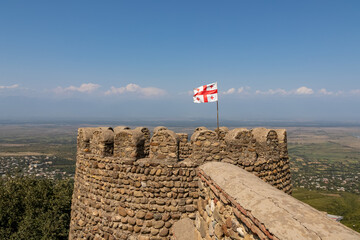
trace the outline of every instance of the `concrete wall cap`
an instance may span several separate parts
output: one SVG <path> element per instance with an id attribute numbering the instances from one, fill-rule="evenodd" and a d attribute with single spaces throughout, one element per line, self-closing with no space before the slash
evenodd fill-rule
<path id="1" fill-rule="evenodd" d="M 231 164 L 219 162 L 209 162 L 199 167 L 207 175 L 223 190 L 233 198 L 241 206 L 248 211 L 273 234 L 279 239 L 285 239 L 289 240 L 294 239 L 314 239 L 331 240 L 335 239 L 339 240 L 360 239 L 360 234 L 335 221 L 328 218 L 321 212 L 266 183 L 259 178 L 250 173 L 245 170 Z"/>

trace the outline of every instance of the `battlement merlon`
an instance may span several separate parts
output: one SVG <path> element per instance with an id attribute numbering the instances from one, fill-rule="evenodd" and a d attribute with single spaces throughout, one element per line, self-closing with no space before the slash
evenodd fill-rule
<path id="1" fill-rule="evenodd" d="M 260 155 L 265 152 L 272 151 L 279 151 L 281 158 L 287 158 L 287 138 L 285 129 L 275 129 L 255 128 L 249 130 L 245 128 L 237 128 L 229 131 L 226 127 L 220 127 L 220 138 L 218 138 L 216 132 L 203 127 L 197 127 L 188 141 L 188 134 L 180 133 L 175 133 L 165 127 L 155 127 L 153 137 L 147 127 L 137 127 L 135 130 L 125 126 L 119 126 L 114 128 L 109 127 L 87 128 L 79 128 L 77 137 L 78 145 L 78 151 L 81 153 L 90 153 L 101 156 L 112 156 L 120 158 L 136 158 L 157 157 L 154 151 L 150 154 L 151 142 L 153 147 L 160 146 L 164 147 L 169 145 L 173 145 L 170 152 L 163 148 L 164 152 L 161 152 L 160 158 L 182 159 L 181 147 L 179 149 L 179 141 L 182 146 L 188 146 L 185 150 L 191 152 L 184 155 L 191 157 L 199 158 L 199 155 L 213 155 L 219 154 L 218 157 L 213 156 L 213 159 L 202 157 L 203 161 L 217 161 L 229 157 L 229 153 L 239 152 L 244 152 L 245 149 L 250 152 L 255 152 Z M 132 156 L 125 154 L 120 154 L 120 152 L 124 152 L 126 148 L 141 148 L 134 150 L 139 153 Z M 127 149 L 129 153 L 131 149 Z"/>
<path id="2" fill-rule="evenodd" d="M 269 158 L 273 161 L 288 160 L 286 129 L 274 129 L 256 128 L 252 129 L 238 128 L 229 131 L 226 127 L 220 127 L 219 139 L 216 132 L 203 127 L 196 128 L 189 141 L 187 134 L 181 133 L 175 133 L 165 127 L 155 127 L 153 137 L 147 127 L 139 127 L 133 130 L 125 126 L 121 126 L 113 128 L 106 127 L 92 128 L 79 128 L 77 137 L 78 145 L 78 153 L 88 154 L 89 153 L 102 157 L 107 156 L 111 156 L 119 158 L 131 158 L 135 160 L 141 158 L 147 158 L 170 159 L 178 161 L 179 159 L 190 158 L 197 162 L 201 163 L 209 161 L 221 161 L 224 159 L 229 159 L 237 162 L 246 160 L 244 158 L 252 162 L 259 158 Z"/>
<path id="3" fill-rule="evenodd" d="M 167 239 L 171 234 L 173 224 L 181 219 L 188 218 L 196 220 L 202 208 L 199 204 L 208 192 L 201 188 L 198 181 L 201 177 L 199 173 L 200 167 L 210 163 L 228 163 L 246 170 L 269 184 L 286 193 L 290 194 L 292 190 L 289 162 L 287 153 L 286 130 L 258 128 L 253 129 L 237 128 L 230 130 L 225 127 L 221 127 L 218 132 L 202 127 L 196 128 L 192 135 L 185 133 L 176 133 L 162 126 L 154 129 L 152 135 L 148 128 L 138 127 L 134 129 L 124 126 L 117 127 L 79 128 L 78 133 L 77 157 L 69 239 L 81 239 L 89 237 L 110 239 L 110 235 L 116 239 L 127 239 L 131 236 L 155 237 L 161 239 Z"/>
<path id="4" fill-rule="evenodd" d="M 185 159 L 197 165 L 213 161 L 230 163 L 238 166 L 254 174 L 272 185 L 287 192 L 291 192 L 290 171 L 287 147 L 287 138 L 285 129 L 276 129 L 256 128 L 252 129 L 240 128 L 230 129 L 221 126 L 218 137 L 216 131 L 210 130 L 205 127 L 200 127 L 196 128 L 190 138 L 187 133 L 176 133 L 163 126 L 155 127 L 152 136 L 150 130 L 145 127 L 139 127 L 132 129 L 126 126 L 119 126 L 114 128 L 109 127 L 89 128 L 80 128 L 78 131 L 78 154 L 83 155 L 91 154 L 96 157 L 112 157 L 111 161 L 126 160 L 130 160 L 134 161 L 145 158 L 152 159 L 169 163 L 175 163 Z"/>

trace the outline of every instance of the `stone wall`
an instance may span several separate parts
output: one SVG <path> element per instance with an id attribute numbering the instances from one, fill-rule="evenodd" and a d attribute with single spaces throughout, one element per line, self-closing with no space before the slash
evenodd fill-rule
<path id="1" fill-rule="evenodd" d="M 188 134 L 186 133 L 177 133 L 177 134 L 179 138 L 179 158 L 182 159 L 186 159 L 190 157 L 192 152 L 192 147 L 189 141 L 188 140 Z"/>
<path id="2" fill-rule="evenodd" d="M 236 166 L 230 164 L 217 162 L 210 162 L 199 167 L 199 189 L 201 193 L 198 202 L 198 210 L 192 231 L 191 223 L 187 227 L 194 235 L 186 240 L 197 239 L 260 239 L 264 240 L 273 239 L 293 240 L 304 239 L 341 240 L 360 239 L 360 234 L 333 220 L 327 217 L 325 213 L 318 211 L 310 206 L 295 199 L 281 191 L 265 183 L 253 175 Z M 174 235 L 177 240 L 182 240 L 181 234 L 178 230 L 181 222 L 177 222 L 174 228 Z"/>
<path id="3" fill-rule="evenodd" d="M 91 153 L 100 156 L 109 156 L 113 155 L 114 145 L 114 130 L 111 128 L 105 127 L 101 127 L 96 129 L 95 129 L 91 138 L 90 139 L 90 147 Z"/>
<path id="4" fill-rule="evenodd" d="M 114 157 L 117 157 L 123 159 L 132 159 L 134 160 L 145 157 L 145 137 L 143 133 L 140 129 L 131 130 L 125 129 L 117 131 L 116 132 L 114 138 Z"/>
<path id="5" fill-rule="evenodd" d="M 187 134 L 177 134 L 164 127 L 156 127 L 151 138 L 149 129 L 141 127 L 133 129 L 123 126 L 112 128 L 82 128 L 78 130 L 78 147 L 69 239 L 168 239 L 172 237 L 172 225 L 181 219 L 200 220 L 198 210 L 199 206 L 206 207 L 204 198 L 199 198 L 200 195 L 208 194 L 198 182 L 198 166 L 206 162 L 219 161 L 228 162 L 246 169 L 287 193 L 291 193 L 290 176 L 287 153 L 286 130 L 248 129 L 235 129 L 230 131 L 226 128 L 221 128 L 219 136 L 213 131 L 202 127 L 196 128 L 189 142 Z"/>
<path id="6" fill-rule="evenodd" d="M 191 157 L 189 157 L 199 164 L 201 164 L 208 161 L 217 161 L 221 160 L 220 151 L 220 143 L 217 134 L 213 131 L 206 129 L 200 129 L 202 130 L 195 131 L 191 138 L 192 152 Z"/>
<path id="7" fill-rule="evenodd" d="M 166 159 L 171 160 L 175 163 L 179 158 L 179 136 L 172 131 L 166 129 L 162 130 L 156 131 L 150 141 L 150 153 L 149 157 L 153 159 L 157 159 L 159 160 Z"/>
<path id="8" fill-rule="evenodd" d="M 287 193 L 291 193 L 291 183 L 289 162 L 287 148 L 286 131 L 282 129 L 274 130 L 262 128 L 257 128 L 250 130 L 243 128 L 238 128 L 230 131 L 228 133 L 225 137 L 225 149 L 226 147 L 224 158 L 222 161 L 236 165 L 248 171 L 253 173 L 265 181 Z"/>
<path id="9" fill-rule="evenodd" d="M 193 165 L 185 163 L 180 163 L 172 165 L 157 163 L 147 159 L 138 161 L 128 160 L 121 160 L 111 157 L 101 157 L 91 154 L 78 156 L 71 218 L 70 239 L 127 239 L 131 236 L 141 236 L 145 239 L 158 239 L 169 235 L 169 230 L 174 222 L 185 216 L 194 220 L 198 196 L 197 176 Z"/>

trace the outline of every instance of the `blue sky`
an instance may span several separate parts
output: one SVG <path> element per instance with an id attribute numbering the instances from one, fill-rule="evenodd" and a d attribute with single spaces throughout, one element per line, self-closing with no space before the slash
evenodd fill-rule
<path id="1" fill-rule="evenodd" d="M 360 30 L 360 1 L 159 1 L 0 1 L 0 119 L 45 118 L 83 118 L 142 119 L 177 119 L 216 118 L 216 103 L 196 104 L 192 102 L 191 89 L 202 85 L 218 81 L 220 115 L 222 119 L 239 120 L 314 120 L 360 121 Z"/>

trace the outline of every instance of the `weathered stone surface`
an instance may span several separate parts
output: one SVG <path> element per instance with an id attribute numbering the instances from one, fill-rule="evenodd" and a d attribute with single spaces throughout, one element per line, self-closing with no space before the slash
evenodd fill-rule
<path id="1" fill-rule="evenodd" d="M 178 160 L 179 152 L 179 136 L 177 135 L 172 131 L 164 129 L 165 130 L 157 130 L 154 134 L 150 141 L 150 158 L 165 159 L 176 161 Z"/>
<path id="2" fill-rule="evenodd" d="M 122 216 L 124 217 L 127 216 L 126 208 L 125 210 L 123 207 L 119 207 L 118 209 L 118 213 Z"/>
<path id="3" fill-rule="evenodd" d="M 225 221 L 229 216 L 230 212 L 218 203 L 230 204 L 225 195 L 216 196 L 203 182 L 199 185 L 198 180 L 197 165 L 203 161 L 221 161 L 225 159 L 229 162 L 252 171 L 260 177 L 287 192 L 291 192 L 286 139 L 286 131 L 260 129 L 256 130 L 237 131 L 235 135 L 225 128 L 220 128 L 220 132 L 215 132 L 202 127 L 197 129 L 189 142 L 187 134 L 175 134 L 163 127 L 157 128 L 150 140 L 150 132 L 142 127 L 131 130 L 127 127 L 122 126 L 115 128 L 99 128 L 79 130 L 78 137 L 77 168 L 73 199 L 73 207 L 69 239 L 81 239 L 86 238 L 110 239 L 114 237 L 118 239 L 130 239 L 141 234 L 145 238 L 158 239 L 170 237 L 175 224 L 181 219 L 188 218 L 198 220 L 200 231 L 196 231 L 195 238 L 210 239 L 209 232 L 212 228 L 214 238 L 214 229 L 216 221 L 223 222 L 222 229 L 228 237 L 233 237 L 231 231 L 237 234 L 236 229 L 240 227 L 236 217 L 232 216 L 235 222 L 230 230 L 230 223 Z M 157 154 L 151 155 L 150 148 Z M 206 204 L 208 213 L 204 212 Z M 196 217 L 199 212 L 200 219 Z M 233 137 L 228 139 L 229 134 Z"/>
<path id="4" fill-rule="evenodd" d="M 161 221 L 156 221 L 153 225 L 154 228 L 158 229 L 163 227 L 165 223 L 163 222 L 165 221 L 159 220 Z"/>
<path id="5" fill-rule="evenodd" d="M 164 228 L 160 230 L 159 234 L 161 237 L 165 237 L 169 234 L 169 230 L 166 228 Z"/>
<path id="6" fill-rule="evenodd" d="M 251 219 L 256 219 L 256 221 L 265 225 L 267 229 L 279 239 L 320 239 L 351 239 L 360 239 L 360 234 L 359 234 L 332 220 L 326 217 L 326 215 L 295 199 L 281 191 L 274 188 L 255 176 L 233 165 L 226 163 L 213 162 L 205 164 L 199 168 L 215 182 L 218 186 L 235 199 L 237 203 L 241 205 L 237 215 L 249 226 L 260 235 L 267 231 L 266 229 L 260 230 L 261 226 L 251 227 L 256 225 Z M 215 226 L 215 234 L 223 231 L 220 224 Z M 250 214 L 251 211 L 251 217 L 241 217 L 245 214 Z"/>
<path id="7" fill-rule="evenodd" d="M 224 235 L 221 225 L 218 223 L 215 225 L 214 232 L 217 238 L 220 238 L 218 239 L 222 238 L 223 234 Z"/>
<path id="8" fill-rule="evenodd" d="M 197 239 L 196 234 L 196 230 L 194 226 L 193 221 L 188 218 L 184 218 L 174 224 L 172 228 L 173 234 L 176 240 L 188 240 Z"/>
<path id="9" fill-rule="evenodd" d="M 145 212 L 140 210 L 140 211 L 137 212 L 136 215 L 137 218 L 142 219 L 145 217 L 146 213 Z"/>
<path id="10" fill-rule="evenodd" d="M 148 220 L 152 219 L 154 216 L 155 215 L 151 212 L 147 212 L 145 216 L 145 219 Z"/>

